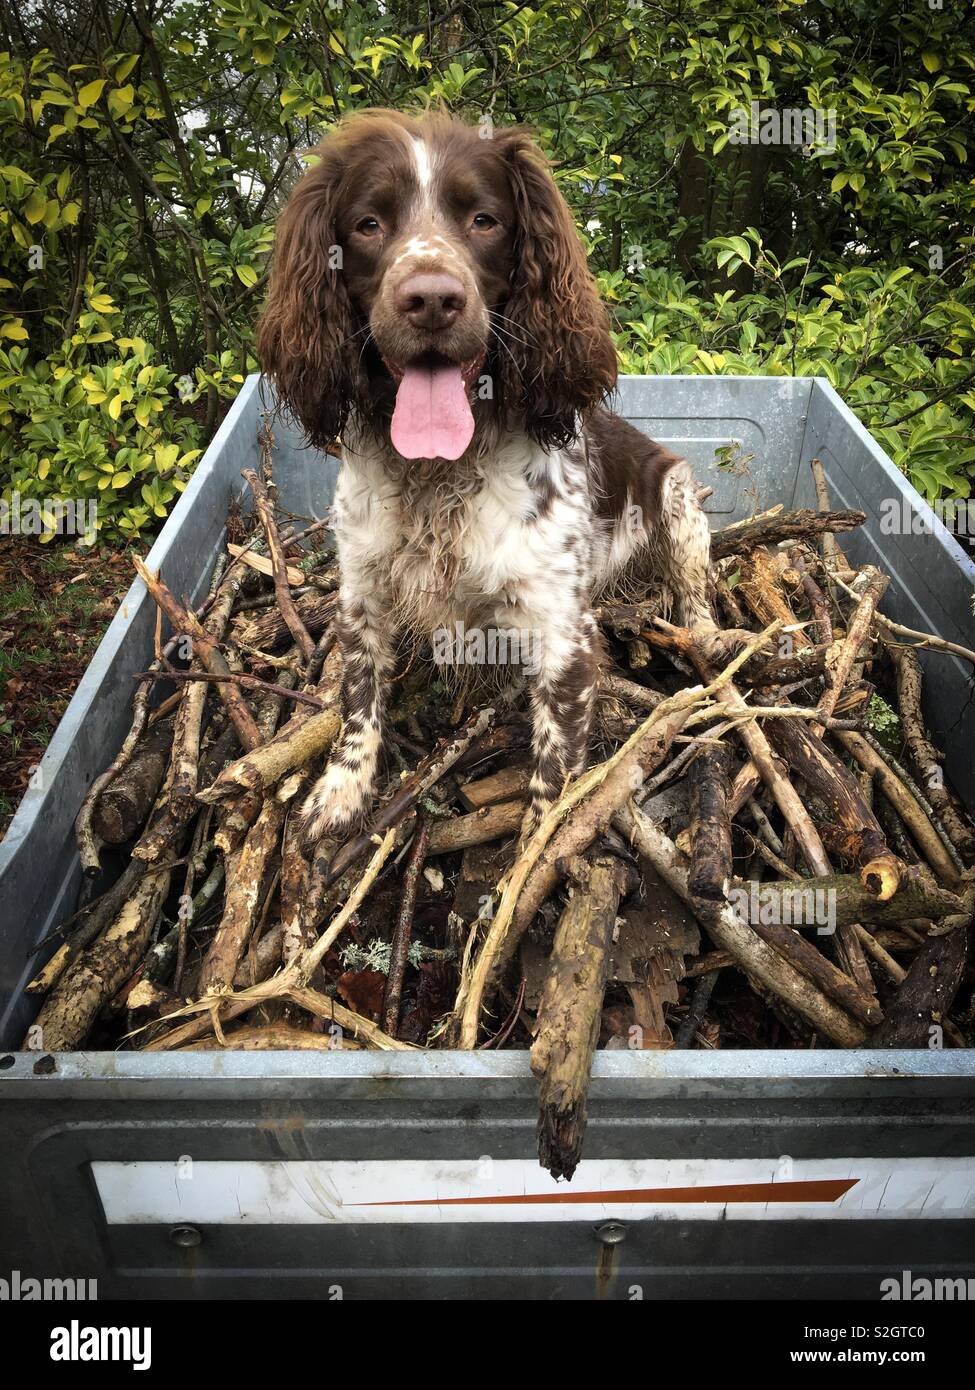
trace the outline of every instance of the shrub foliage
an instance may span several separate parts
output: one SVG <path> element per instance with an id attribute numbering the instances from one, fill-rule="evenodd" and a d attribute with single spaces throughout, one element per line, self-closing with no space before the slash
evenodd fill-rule
<path id="1" fill-rule="evenodd" d="M 164 518 L 245 373 L 254 369 L 253 327 L 266 279 L 274 216 L 312 146 L 345 109 L 443 103 L 484 128 L 521 121 L 534 126 L 589 242 L 591 263 L 613 312 L 624 371 L 819 374 L 829 378 L 926 496 L 968 496 L 975 451 L 972 146 L 975 52 L 971 8 L 961 0 L 730 0 L 408 1 L 397 5 L 317 0 L 277 5 L 258 0 L 83 0 L 72 4 L 0 0 L 0 495 L 44 498 L 98 495 L 103 533 L 138 537 Z M 805 146 L 762 138 L 784 112 L 806 112 L 814 134 Z"/>

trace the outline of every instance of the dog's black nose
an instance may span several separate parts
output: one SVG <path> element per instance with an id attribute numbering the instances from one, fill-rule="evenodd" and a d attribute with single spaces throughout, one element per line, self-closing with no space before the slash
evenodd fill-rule
<path id="1" fill-rule="evenodd" d="M 450 274 L 435 272 L 417 272 L 407 277 L 396 290 L 394 301 L 396 310 L 410 320 L 415 327 L 430 331 L 449 327 L 466 305 L 466 292 L 461 282 Z"/>

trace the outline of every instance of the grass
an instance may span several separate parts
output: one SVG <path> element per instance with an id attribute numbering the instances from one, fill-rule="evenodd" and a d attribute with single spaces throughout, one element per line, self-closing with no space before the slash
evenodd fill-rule
<path id="1" fill-rule="evenodd" d="M 35 537 L 0 537 L 0 837 L 4 832 L 84 671 L 133 576 L 132 561 L 125 551 L 51 543 L 43 546 Z"/>

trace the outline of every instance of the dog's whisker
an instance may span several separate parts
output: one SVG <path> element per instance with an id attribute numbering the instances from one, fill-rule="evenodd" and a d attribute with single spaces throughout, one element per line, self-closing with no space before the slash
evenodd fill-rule
<path id="1" fill-rule="evenodd" d="M 494 323 L 491 327 L 491 332 L 495 334 L 499 339 L 503 337 L 507 341 L 528 348 L 532 347 L 527 341 L 520 339 L 502 329 Z"/>
<path id="2" fill-rule="evenodd" d="M 346 346 L 351 343 L 364 332 L 371 337 L 371 325 L 367 323 L 362 327 L 345 339 L 339 346 L 339 348 Z"/>
<path id="3" fill-rule="evenodd" d="M 361 365 L 363 356 L 370 342 L 374 340 L 371 328 L 367 325 L 369 329 L 368 335 L 364 341 L 357 360 L 357 370 Z"/>
<path id="4" fill-rule="evenodd" d="M 490 316 L 494 319 L 513 326 L 523 332 L 528 334 L 531 339 L 537 343 L 537 338 L 525 324 L 513 319 L 497 310 L 489 310 Z"/>
<path id="5" fill-rule="evenodd" d="M 499 346 L 507 353 L 518 375 L 524 379 L 523 373 L 520 366 L 511 349 L 504 341 L 501 337 L 497 335 L 496 330 L 492 329 Z"/>
<path id="6" fill-rule="evenodd" d="M 521 337 L 512 331 L 510 327 L 503 330 L 499 328 L 499 323 L 514 324 L 515 328 L 531 333 L 523 325 L 519 324 L 503 315 L 498 314 L 495 310 L 491 314 L 493 328 L 498 331 L 504 331 L 509 338 L 526 346 L 535 346 L 538 342 L 534 334 L 527 338 Z"/>

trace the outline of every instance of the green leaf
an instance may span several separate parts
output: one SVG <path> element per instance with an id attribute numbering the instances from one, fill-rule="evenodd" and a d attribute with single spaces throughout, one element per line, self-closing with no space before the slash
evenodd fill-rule
<path id="1" fill-rule="evenodd" d="M 121 117 L 133 107 L 135 95 L 135 87 L 131 84 L 111 90 L 107 99 L 110 112 L 114 117 Z"/>
<path id="2" fill-rule="evenodd" d="M 95 79 L 87 84 L 78 91 L 77 104 L 82 110 L 86 110 L 98 101 L 106 85 L 106 79 Z"/>
<path id="3" fill-rule="evenodd" d="M 35 187 L 23 208 L 23 214 L 28 223 L 35 225 L 43 219 L 47 206 L 47 200 L 43 192 Z"/>

